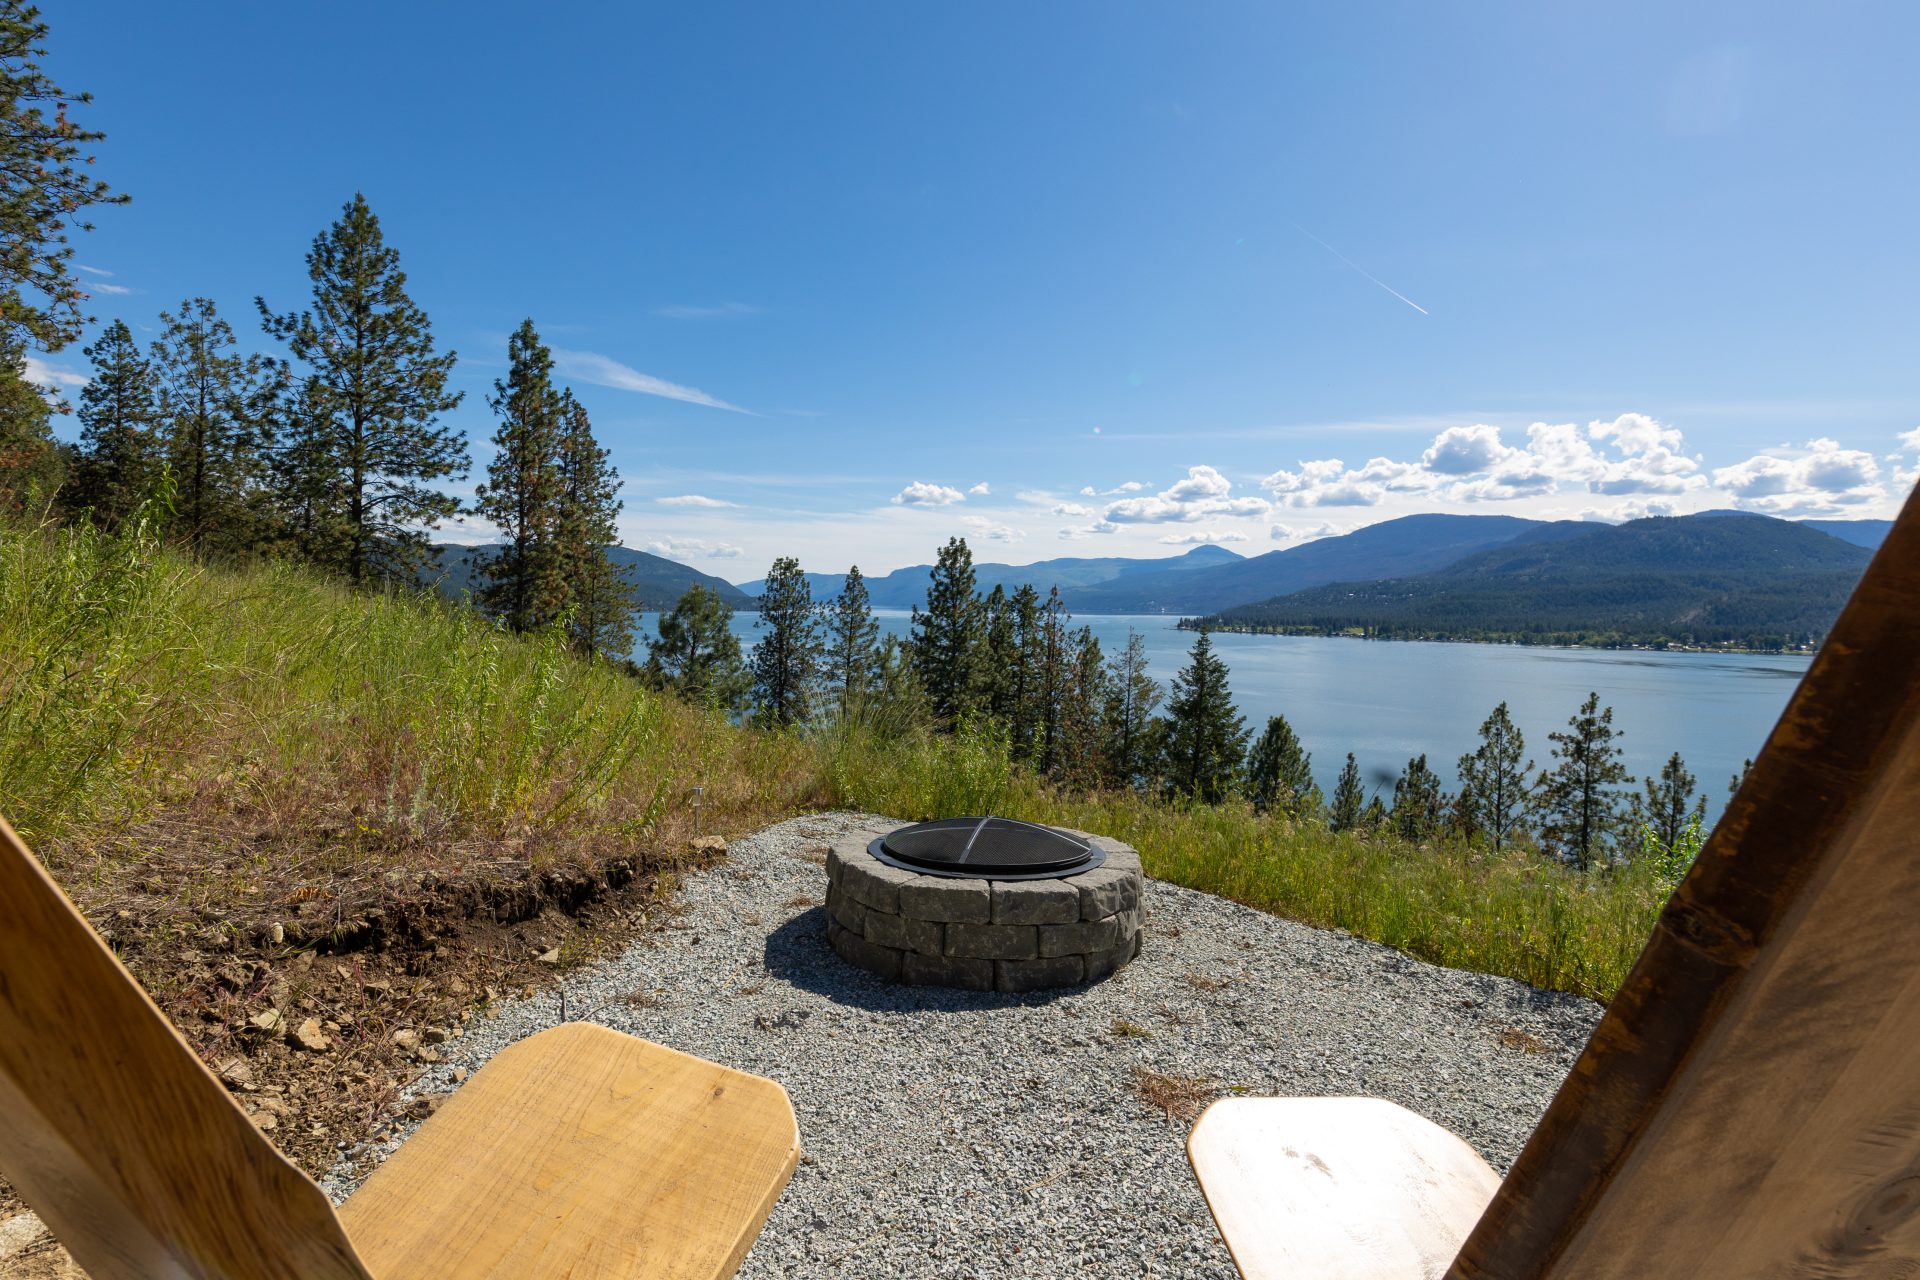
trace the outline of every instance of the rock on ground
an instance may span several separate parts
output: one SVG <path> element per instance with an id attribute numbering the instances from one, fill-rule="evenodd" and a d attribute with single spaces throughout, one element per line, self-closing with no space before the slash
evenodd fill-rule
<path id="1" fill-rule="evenodd" d="M 739 1273 L 741 1277 L 1235 1277 L 1183 1153 L 1193 1107 L 1222 1094 L 1369 1095 L 1391 1099 L 1454 1130 L 1504 1172 L 1578 1053 L 1601 1011 L 1593 1002 L 1493 977 L 1439 968 L 1340 933 L 1316 930 L 1204 894 L 1149 880 L 1144 950 L 1129 968 L 1095 986 L 1021 996 L 890 985 L 841 961 L 827 948 L 823 910 L 826 841 L 848 831 L 897 825 L 871 815 L 835 814 L 792 820 L 732 843 L 722 864 L 688 878 L 674 923 L 616 958 L 563 979 L 568 1012 L 782 1083 L 794 1102 L 805 1155 Z M 473 1022 L 413 1089 L 421 1095 L 445 1092 L 502 1047 L 558 1021 L 558 997 L 551 991 Z M 355 1185 L 345 1161 L 326 1186 L 339 1199 Z"/>

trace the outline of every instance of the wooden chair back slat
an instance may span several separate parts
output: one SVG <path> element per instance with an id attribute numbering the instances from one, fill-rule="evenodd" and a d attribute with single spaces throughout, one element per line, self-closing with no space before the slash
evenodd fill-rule
<path id="1" fill-rule="evenodd" d="M 1635 1277 L 1886 1277 L 1920 1274 L 1920 498 L 1911 498 L 1705 848 L 1661 915 L 1654 935 L 1506 1180 L 1450 1268 L 1456 1280 Z"/>
<path id="2" fill-rule="evenodd" d="M 0 1170 L 94 1280 L 370 1280 L 321 1191 L 265 1139 L 77 912 L 11 827 L 0 819 Z"/>

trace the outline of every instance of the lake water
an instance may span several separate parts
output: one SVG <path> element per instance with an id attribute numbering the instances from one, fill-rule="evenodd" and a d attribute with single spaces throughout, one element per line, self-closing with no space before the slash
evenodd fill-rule
<path id="1" fill-rule="evenodd" d="M 1364 776 L 1387 792 L 1410 757 L 1422 753 L 1451 788 L 1457 759 L 1476 745 L 1479 724 L 1504 699 L 1538 768 L 1550 762 L 1549 732 L 1562 728 L 1591 690 L 1612 708 L 1628 770 L 1640 778 L 1656 772 L 1674 750 L 1680 752 L 1708 795 L 1710 812 L 1719 812 L 1730 776 L 1759 749 L 1811 660 L 1803 656 L 1721 655 L 1221 634 L 1213 642 L 1230 669 L 1232 695 L 1256 735 L 1271 714 L 1285 714 L 1312 754 L 1315 777 L 1329 795 L 1348 751 L 1354 752 Z M 1176 629 L 1170 617 L 1105 615 L 1075 619 L 1091 627 L 1109 656 L 1123 649 L 1130 629 L 1143 636 L 1153 677 L 1164 686 L 1185 664 L 1195 635 Z M 745 649 L 755 643 L 757 614 L 738 612 L 732 624 Z M 910 614 L 886 609 L 875 614 L 884 630 L 905 636 Z M 656 635 L 657 613 L 642 614 L 639 635 Z"/>

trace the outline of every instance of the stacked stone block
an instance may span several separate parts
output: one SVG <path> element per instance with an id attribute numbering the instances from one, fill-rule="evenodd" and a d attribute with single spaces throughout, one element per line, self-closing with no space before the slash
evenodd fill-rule
<path id="1" fill-rule="evenodd" d="M 1141 941 L 1143 872 L 1135 850 L 1106 837 L 1084 836 L 1105 854 L 1101 867 L 1067 878 L 1018 881 L 950 878 L 918 873 L 884 864 L 867 850 L 874 832 L 852 834 L 829 847 L 827 913 L 829 941 L 841 958 L 890 980 L 988 991 L 1026 992 L 1096 981 L 1120 969 L 1138 953 Z"/>

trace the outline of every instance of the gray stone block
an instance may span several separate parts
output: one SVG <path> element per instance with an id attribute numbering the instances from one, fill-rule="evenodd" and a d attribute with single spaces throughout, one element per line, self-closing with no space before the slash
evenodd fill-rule
<path id="1" fill-rule="evenodd" d="M 1072 924 L 1044 925 L 1038 927 L 1038 955 L 1044 958 L 1078 955 L 1110 949 L 1122 941 L 1119 918 L 1113 915 L 1101 920 L 1077 922 Z"/>
<path id="2" fill-rule="evenodd" d="M 1086 981 L 1091 982 L 1102 980 L 1126 965 L 1132 957 L 1135 942 L 1124 942 L 1113 948 L 1088 954 L 1084 958 Z"/>
<path id="3" fill-rule="evenodd" d="M 899 914 L 923 920 L 978 924 L 985 924 L 992 919 L 992 897 L 989 882 L 979 879 L 957 879 L 901 873 L 908 878 L 899 890 Z"/>
<path id="4" fill-rule="evenodd" d="M 841 890 L 870 908 L 889 914 L 900 914 L 900 888 L 922 878 L 884 864 L 865 852 L 863 845 L 858 851 L 845 853 L 840 876 Z"/>
<path id="5" fill-rule="evenodd" d="M 1130 936 L 1137 936 L 1142 930 L 1142 912 L 1136 908 L 1132 910 L 1119 912 L 1113 917 L 1118 931 L 1118 938 L 1122 940 Z"/>
<path id="6" fill-rule="evenodd" d="M 1138 905 L 1140 883 L 1137 874 L 1121 868 L 1103 866 L 1072 878 L 1068 883 L 1074 886 L 1079 896 L 1080 918 L 1084 920 L 1101 920 Z"/>
<path id="7" fill-rule="evenodd" d="M 847 962 L 891 981 L 898 981 L 901 975 L 902 951 L 871 943 L 859 935 L 843 930 L 830 937 L 836 952 Z"/>
<path id="8" fill-rule="evenodd" d="M 1066 956 L 1045 959 L 996 961 L 993 966 L 995 990 L 1012 993 L 1029 992 L 1079 984 L 1084 980 L 1084 964 L 1081 956 Z"/>
<path id="9" fill-rule="evenodd" d="M 993 923 L 1047 925 L 1070 923 L 1080 918 L 1080 895 L 1076 886 L 1064 880 L 1037 880 L 1033 881 L 994 881 L 991 887 Z"/>
<path id="10" fill-rule="evenodd" d="M 866 927 L 867 908 L 844 892 L 830 889 L 827 900 L 827 913 L 830 919 L 846 930 L 864 935 Z"/>
<path id="11" fill-rule="evenodd" d="M 947 986 L 980 991 L 992 991 L 995 985 L 995 961 L 947 956 L 932 956 L 909 952 L 903 955 L 902 980 L 910 984 Z"/>
<path id="12" fill-rule="evenodd" d="M 867 939 L 880 945 L 931 956 L 941 956 L 944 952 L 944 927 L 941 923 L 868 911 L 864 920 L 863 934 Z"/>
<path id="13" fill-rule="evenodd" d="M 1001 960 L 1035 959 L 1038 955 L 1036 927 L 1031 925 L 1017 926 L 965 923 L 953 923 L 946 927 L 945 947 L 947 955 L 967 958 Z"/>
<path id="14" fill-rule="evenodd" d="M 1091 840 L 1105 855 L 1103 866 L 1133 871 L 1137 873 L 1142 872 L 1143 866 L 1138 852 L 1124 843 L 1109 837 L 1095 836 Z"/>

